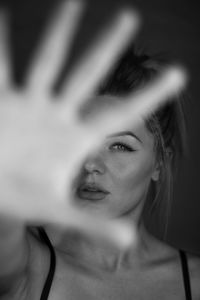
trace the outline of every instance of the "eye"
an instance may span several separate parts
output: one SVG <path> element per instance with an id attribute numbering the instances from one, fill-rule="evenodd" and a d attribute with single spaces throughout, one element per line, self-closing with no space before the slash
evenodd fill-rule
<path id="1" fill-rule="evenodd" d="M 119 152 L 131 152 L 136 151 L 133 148 L 128 145 L 124 143 L 118 142 L 114 142 L 116 143 L 111 144 L 109 148 L 110 150 L 114 152 L 114 151 Z"/>

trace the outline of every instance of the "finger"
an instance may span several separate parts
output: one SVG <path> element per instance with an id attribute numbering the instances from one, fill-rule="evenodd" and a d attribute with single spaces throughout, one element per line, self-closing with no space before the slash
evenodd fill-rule
<path id="1" fill-rule="evenodd" d="M 83 3 L 79 0 L 69 0 L 62 5 L 48 28 L 44 38 L 42 44 L 39 48 L 33 60 L 31 65 L 29 74 L 27 78 L 27 84 L 31 89 L 40 93 L 41 91 L 45 92 L 49 92 L 49 90 L 52 86 L 56 79 L 64 61 L 68 57 L 74 36 L 77 28 L 79 24 L 81 13 L 83 9 Z"/>
<path id="2" fill-rule="evenodd" d="M 54 209 L 48 215 L 48 219 L 45 221 L 59 226 L 64 229 L 72 229 L 80 232 L 85 235 L 90 236 L 94 239 L 101 241 L 105 241 L 110 243 L 121 249 L 125 249 L 136 243 L 136 233 L 133 225 L 121 219 L 117 220 L 110 220 L 104 216 L 100 216 L 96 214 L 87 213 L 80 210 L 67 207 L 59 208 L 54 206 Z M 44 223 L 44 217 L 43 220 Z"/>
<path id="3" fill-rule="evenodd" d="M 9 86 L 10 82 L 10 73 L 11 73 L 9 49 L 8 44 L 8 17 L 7 13 L 3 10 L 1 8 L 0 15 L 0 88 L 1 90 L 4 89 Z"/>
<path id="4" fill-rule="evenodd" d="M 83 234 L 101 241 L 105 241 L 111 243 L 119 248 L 126 249 L 136 241 L 136 234 L 132 225 L 123 220 L 110 220 L 104 216 L 101 216 L 85 212 L 60 203 L 59 201 L 41 201 L 39 202 L 30 202 L 29 205 L 15 202 L 10 203 L 2 202 L 0 204 L 0 208 L 1 216 L 5 216 L 31 225 L 32 226 L 37 226 L 43 224 L 49 224 L 58 226 L 64 229 L 72 229 L 78 231 Z"/>
<path id="5" fill-rule="evenodd" d="M 79 106 L 87 99 L 88 95 L 92 95 L 98 85 L 110 69 L 119 56 L 127 46 L 127 45 L 136 33 L 138 28 L 139 22 L 139 16 L 134 12 L 125 11 L 120 14 L 112 25 L 108 32 L 104 33 L 98 41 L 96 41 L 87 54 L 76 67 L 70 75 L 69 80 L 64 88 L 63 87 L 62 97 L 65 101 L 62 106 L 62 111 L 65 112 L 64 106 L 67 104 L 67 109 L 72 111 L 76 111 Z"/>
<path id="6" fill-rule="evenodd" d="M 156 80 L 152 82 L 144 88 L 137 92 L 130 94 L 127 98 L 120 101 L 121 104 L 113 105 L 103 112 L 94 118 L 93 122 L 90 124 L 90 128 L 96 132 L 98 132 L 98 137 L 102 136 L 102 137 L 110 133 L 114 130 L 118 130 L 123 128 L 125 126 L 132 126 L 137 125 L 144 119 L 166 102 L 173 98 L 177 94 L 185 87 L 187 80 L 187 76 L 185 71 L 180 67 L 171 67 L 166 69 L 160 74 Z"/>
<path id="7" fill-rule="evenodd" d="M 38 185 L 38 189 L 30 189 L 30 184 L 25 184 L 24 180 L 19 177 L 13 180 L 12 176 L 8 181 L 10 174 L 4 171 L 1 175 L 1 181 L 3 184 L 4 188 L 1 192 L 0 207 L 0 214 L 22 222 L 22 223 L 26 222 L 32 225 L 51 224 L 55 224 L 67 229 L 74 229 L 92 237 L 101 240 L 110 241 L 117 246 L 124 248 L 129 246 L 134 240 L 134 229 L 129 224 L 122 220 L 109 220 L 106 216 L 91 212 L 72 206 L 74 202 L 74 198 L 71 193 L 63 193 L 63 186 L 58 187 L 58 190 L 50 187 L 49 184 L 59 184 L 60 178 L 57 178 L 56 182 L 52 182 L 54 176 L 44 185 Z M 13 191 L 14 189 L 10 189 L 10 181 L 14 183 L 13 187 L 21 187 L 20 193 Z M 63 171 L 61 175 L 65 180 L 66 177 Z M 70 182 L 70 179 L 66 171 L 67 179 Z"/>
<path id="8" fill-rule="evenodd" d="M 62 210 L 62 213 L 59 213 L 59 219 L 57 214 L 54 219 L 56 224 L 69 229 L 74 229 L 86 235 L 101 241 L 106 241 L 113 244 L 119 248 L 125 249 L 129 247 L 136 242 L 136 234 L 133 226 L 127 222 L 123 220 L 110 220 L 104 216 L 94 215 L 77 210 L 71 208 L 66 215 L 66 210 Z"/>

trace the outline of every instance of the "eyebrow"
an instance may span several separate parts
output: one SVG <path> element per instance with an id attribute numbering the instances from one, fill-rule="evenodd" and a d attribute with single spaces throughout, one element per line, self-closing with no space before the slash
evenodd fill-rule
<path id="1" fill-rule="evenodd" d="M 120 132 L 119 132 L 109 135 L 109 137 L 113 137 L 122 136 L 128 135 L 131 136 L 136 139 L 141 143 L 142 143 L 141 139 L 136 135 L 132 132 L 130 131 L 122 131 Z"/>

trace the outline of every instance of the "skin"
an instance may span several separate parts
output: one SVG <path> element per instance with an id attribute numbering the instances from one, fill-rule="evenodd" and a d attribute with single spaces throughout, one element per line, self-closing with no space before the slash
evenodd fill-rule
<path id="1" fill-rule="evenodd" d="M 83 184 L 89 184 L 100 185 L 101 188 L 109 193 L 100 201 L 85 200 L 81 198 L 81 195 L 77 195 L 77 204 L 85 206 L 89 209 L 94 209 L 105 213 L 117 218 L 130 213 L 138 207 L 140 212 L 146 197 L 151 180 L 157 180 L 159 171 L 157 165 L 154 148 L 154 138 L 147 129 L 143 121 L 141 125 L 134 129 L 130 129 L 126 130 L 126 128 L 119 132 L 108 135 L 100 150 L 88 156 L 83 166 L 77 184 L 76 182 L 77 188 Z M 139 221 L 139 216 L 135 217 L 135 223 Z"/>
<path id="2" fill-rule="evenodd" d="M 81 210 L 93 215 L 106 215 L 109 219 L 120 220 L 122 219 L 128 221 L 138 232 L 138 236 L 140 236 L 140 229 L 147 237 L 146 230 L 141 226 L 142 220 L 142 211 L 146 200 L 149 187 L 152 181 L 158 181 L 160 172 L 159 163 L 156 158 L 156 154 L 154 145 L 155 143 L 154 137 L 147 128 L 144 120 L 141 120 L 140 125 L 136 127 L 125 127 L 121 130 L 117 132 L 113 132 L 107 136 L 101 146 L 94 152 L 88 155 L 83 164 L 77 177 L 76 177 L 72 186 L 74 196 L 73 201 L 73 205 Z M 92 253 L 96 252 L 97 257 L 94 256 L 94 264 L 99 260 L 98 265 L 103 265 L 106 257 L 110 256 L 111 269 L 113 268 L 112 264 L 117 265 L 122 253 L 118 252 L 116 257 L 116 247 L 112 247 L 104 244 L 104 246 L 95 243 L 94 235 L 91 240 L 82 235 L 76 236 L 76 242 L 74 245 L 74 236 L 63 235 L 61 231 L 49 225 L 46 230 L 53 244 L 61 251 L 69 250 L 69 239 L 71 239 L 72 248 L 69 253 L 77 253 L 77 249 L 84 249 L 77 255 L 80 257 L 91 260 Z M 105 97 L 98 97 L 91 99 L 94 105 L 90 111 L 87 111 L 87 116 L 94 114 L 97 104 L 101 103 L 104 109 L 120 100 L 116 97 L 103 96 Z M 99 196 L 93 189 L 102 190 L 107 193 Z M 92 186 L 92 191 L 86 192 L 80 192 L 83 188 L 87 188 Z M 137 238 L 138 245 L 140 244 L 140 238 Z M 138 252 L 140 246 L 136 247 Z M 106 259 L 106 266 L 109 263 Z M 77 241 L 79 245 L 76 245 Z"/>
<path id="3" fill-rule="evenodd" d="M 145 126 L 145 122 L 141 120 L 136 128 L 125 126 L 120 131 L 109 133 L 100 148 L 88 155 L 81 167 L 80 172 L 73 182 L 74 199 L 72 205 L 92 215 L 106 214 L 112 219 L 125 219 L 132 223 L 137 232 L 137 243 L 124 250 L 119 249 L 112 244 L 104 243 L 94 238 L 72 230 L 68 231 L 58 229 L 51 226 L 45 228 L 55 250 L 57 259 L 55 276 L 48 300 L 77 299 L 93 299 L 97 300 L 104 299 L 146 299 L 147 294 L 149 299 L 184 299 L 184 293 L 180 263 L 177 250 L 159 241 L 146 230 L 142 218 L 142 211 L 151 182 L 159 179 L 160 170 L 154 146 L 154 137 Z M 24 254 L 28 259 L 25 271 L 20 274 L 19 281 L 15 281 L 15 287 L 3 296 L 2 300 L 12 299 L 17 300 L 34 300 L 39 299 L 48 273 L 50 261 L 49 250 L 38 238 L 28 231 L 26 237 L 29 246 L 24 249 Z M 108 192 L 104 198 L 98 201 L 92 201 L 91 197 L 86 197 L 77 192 L 83 184 L 96 184 Z M 197 291 L 197 270 L 192 277 L 193 291 Z M 196 264 L 192 258 L 190 265 L 199 265 L 199 259 Z M 59 235 L 59 242 L 54 239 Z"/>
<path id="4" fill-rule="evenodd" d="M 54 244 L 57 257 L 57 270 L 50 296 L 50 300 L 58 297 L 58 289 L 60 300 L 67 296 L 70 299 L 145 299 L 148 292 L 148 299 L 184 299 L 184 293 L 180 263 L 177 250 L 159 241 L 146 230 L 142 218 L 142 210 L 147 197 L 147 192 L 152 181 L 158 181 L 160 173 L 159 163 L 156 159 L 156 154 L 154 146 L 154 136 L 148 131 L 143 120 L 136 128 L 125 128 L 121 131 L 108 135 L 102 146 L 95 152 L 89 155 L 83 164 L 79 175 L 74 182 L 75 199 L 74 203 L 91 214 L 106 214 L 115 219 L 125 218 L 137 228 L 137 242 L 128 249 L 122 251 L 112 245 L 100 243 L 94 239 L 74 232 L 69 233 L 65 232 L 59 242 Z M 96 200 L 93 191 L 89 193 L 76 193 L 83 184 L 95 185 L 108 192 L 100 199 Z M 46 228 L 50 238 L 53 242 L 57 231 Z"/>
<path id="5" fill-rule="evenodd" d="M 70 179 L 79 156 L 81 162 L 83 157 L 107 131 L 118 126 L 119 120 L 126 125 L 133 119 L 132 112 L 137 112 L 134 117 L 137 121 L 138 111 L 148 115 L 149 109 L 155 108 L 170 95 L 182 87 L 182 78 L 175 72 L 167 72 L 157 81 L 139 95 L 130 95 L 122 115 L 121 108 L 110 115 L 105 115 L 103 126 L 96 122 L 83 130 L 83 123 L 77 118 L 79 107 L 89 95 L 93 94 L 96 87 L 113 64 L 123 47 L 135 31 L 134 15 L 120 19 L 103 41 L 95 43 L 96 47 L 85 57 L 82 64 L 75 71 L 58 98 L 51 97 L 51 88 L 67 53 L 65 44 L 70 47 L 78 15 L 75 1 L 66 1 L 70 6 L 62 7 L 55 26 L 48 34 L 32 65 L 24 88 L 19 90 L 13 89 L 9 66 L 10 62 L 6 45 L 6 31 L 2 30 L 0 46 L 0 76 L 1 92 L 5 101 L 1 101 L 1 138 L 2 144 L 0 156 L 1 170 L 1 211 L 6 218 L 1 217 L 0 300 L 39 300 L 49 268 L 49 251 L 33 232 L 24 227 L 26 223 L 42 224 L 48 222 L 77 227 L 89 231 L 89 226 L 96 225 L 88 218 L 81 218 L 81 213 L 76 212 L 67 204 L 57 199 L 65 200 L 68 189 L 57 179 Z M 105 174 L 109 177 L 108 187 L 110 195 L 103 205 L 86 205 L 85 211 L 101 212 L 111 214 L 113 219 L 125 215 L 131 217 L 127 212 L 134 211 L 133 220 L 138 226 L 138 244 L 125 251 L 121 251 L 113 245 L 104 244 L 83 235 L 62 231 L 62 238 L 59 243 L 54 243 L 55 232 L 48 228 L 48 233 L 54 245 L 57 259 L 56 272 L 52 288 L 48 300 L 75 299 L 145 299 L 147 294 L 150 299 L 159 299 L 164 293 L 167 299 L 174 299 L 170 296 L 179 295 L 175 299 L 183 299 L 183 293 L 179 270 L 171 263 L 163 264 L 163 260 L 172 262 L 177 253 L 153 238 L 139 221 L 148 185 L 151 180 L 157 180 L 158 173 L 152 159 L 149 164 L 141 164 L 145 167 L 139 171 L 135 163 L 135 171 L 128 168 L 133 153 L 124 157 L 120 163 L 106 154 L 111 154 L 117 158 L 121 153 L 109 151 L 102 157 L 109 159 L 109 167 Z M 126 191 L 129 191 L 125 202 L 121 202 L 119 180 L 112 176 L 115 170 L 125 185 L 127 179 Z M 134 154 L 147 163 L 148 152 L 136 150 Z M 140 180 L 134 182 L 135 192 L 132 199 L 130 181 L 135 173 Z M 81 172 L 86 172 L 88 165 L 88 159 Z M 102 225 L 101 230 L 106 234 L 108 227 Z M 85 202 L 76 200 L 76 205 Z M 104 176 L 103 184 L 108 181 Z M 141 108 L 138 103 L 145 104 Z M 172 278 L 173 283 L 168 278 Z"/>

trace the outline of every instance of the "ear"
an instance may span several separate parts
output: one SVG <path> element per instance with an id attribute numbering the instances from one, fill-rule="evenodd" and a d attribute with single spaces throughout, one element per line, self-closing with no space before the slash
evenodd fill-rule
<path id="1" fill-rule="evenodd" d="M 157 162 L 156 163 L 154 169 L 152 173 L 151 179 L 154 181 L 158 181 L 160 177 L 161 170 L 163 166 L 163 162 L 161 161 Z M 173 150 L 172 152 L 171 148 L 167 148 L 165 152 L 165 160 L 170 164 L 173 157 Z"/>
<path id="2" fill-rule="evenodd" d="M 161 163 L 157 162 L 151 176 L 151 179 L 154 181 L 158 181 L 160 177 L 161 167 Z"/>

